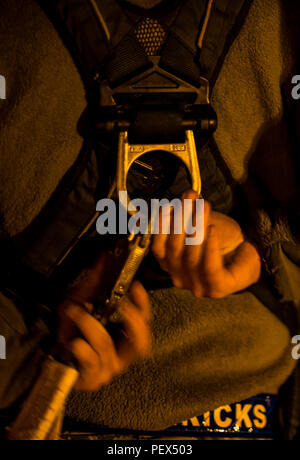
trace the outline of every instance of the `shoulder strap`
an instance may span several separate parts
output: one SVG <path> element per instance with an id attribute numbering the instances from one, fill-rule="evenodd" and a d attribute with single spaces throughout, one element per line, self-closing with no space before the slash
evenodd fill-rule
<path id="1" fill-rule="evenodd" d="M 125 7 L 118 0 L 54 0 L 50 2 L 46 0 L 37 0 L 57 29 L 71 53 L 78 67 L 87 88 L 97 79 L 108 75 L 113 85 L 117 85 L 119 81 L 131 76 L 136 72 L 144 70 L 150 65 L 145 52 L 137 42 L 134 32 L 137 25 L 126 13 Z M 168 36 L 162 53 L 161 66 L 190 82 L 197 84 L 200 76 L 207 78 L 211 83 L 215 81 L 224 59 L 232 43 L 243 24 L 253 0 L 182 0 L 179 12 L 168 31 Z M 199 37 L 205 31 L 203 45 L 199 50 Z"/>
<path id="2" fill-rule="evenodd" d="M 120 7 L 116 0 L 105 0 L 100 2 L 99 0 L 50 0 L 37 0 L 40 6 L 53 23 L 71 54 L 76 64 L 84 82 L 87 88 L 97 79 L 102 69 L 105 62 L 113 56 L 113 49 L 127 34 L 133 26 Z"/>
<path id="3" fill-rule="evenodd" d="M 200 76 L 205 78 L 210 81 L 211 87 L 213 87 L 225 58 L 230 47 L 240 30 L 248 13 L 253 0 L 210 0 L 206 1 L 192 0 L 186 0 L 181 11 L 172 27 L 166 44 L 161 62 L 163 67 L 195 82 L 199 81 Z"/>

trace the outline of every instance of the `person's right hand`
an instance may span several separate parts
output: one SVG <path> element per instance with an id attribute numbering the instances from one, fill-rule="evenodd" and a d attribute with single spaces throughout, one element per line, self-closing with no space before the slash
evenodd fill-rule
<path id="1" fill-rule="evenodd" d="M 203 244 L 187 245 L 185 232 L 176 235 L 172 224 L 170 235 L 162 234 L 155 235 L 152 247 L 153 253 L 163 269 L 170 274 L 175 287 L 190 290 L 198 298 L 206 297 L 219 298 L 244 290 L 259 281 L 261 270 L 261 262 L 259 254 L 254 244 L 246 239 L 238 223 L 225 215 L 211 211 L 209 203 L 205 202 L 204 209 L 204 239 Z M 169 227 L 164 224 L 174 220 L 173 214 L 162 212 L 160 216 L 160 229 Z M 198 196 L 194 191 L 185 193 L 182 199 L 182 210 L 185 206 L 184 200 L 197 200 Z M 193 210 L 193 221 L 203 216 L 196 216 L 196 205 Z M 183 219 L 179 214 L 176 218 Z"/>
<path id="2" fill-rule="evenodd" d="M 71 352 L 76 359 L 79 367 L 80 377 L 74 389 L 82 391 L 97 391 L 103 385 L 110 383 L 113 377 L 123 372 L 135 361 L 150 354 L 151 340 L 149 323 L 151 318 L 149 297 L 140 282 L 134 282 L 129 292 L 128 298 L 123 301 L 119 310 L 123 321 L 120 327 L 121 334 L 119 340 L 115 343 L 104 327 L 92 316 L 93 306 L 90 301 L 95 295 L 101 285 L 101 278 L 106 265 L 106 259 L 104 255 L 97 262 L 93 268 L 87 272 L 84 278 L 76 287 L 65 301 L 59 307 L 60 325 L 58 335 L 59 343 Z"/>

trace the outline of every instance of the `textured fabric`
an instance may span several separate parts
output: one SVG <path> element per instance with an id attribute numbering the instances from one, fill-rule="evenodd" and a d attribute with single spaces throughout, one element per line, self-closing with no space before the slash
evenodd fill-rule
<path id="1" fill-rule="evenodd" d="M 1 49 L 0 72 L 8 78 L 7 102 L 1 102 L 0 141 L 1 155 L 0 159 L 1 181 L 0 190 L 1 230 L 13 235 L 24 229 L 41 208 L 52 193 L 63 174 L 74 161 L 80 149 L 82 140 L 76 131 L 76 124 L 85 106 L 84 89 L 69 55 L 52 26 L 32 0 L 25 0 L 21 7 L 13 2 L 4 1 L 3 8 L 7 12 L 0 19 Z M 281 73 L 287 77 L 293 73 L 293 55 L 295 55 L 297 35 L 286 31 L 286 53 L 282 53 L 281 26 L 281 4 L 280 0 L 263 2 L 255 0 L 247 22 L 229 54 L 215 89 L 213 102 L 219 117 L 219 127 L 216 137 L 221 153 L 235 178 L 242 181 L 246 176 L 245 167 L 259 142 L 261 132 L 274 123 L 264 150 L 266 157 L 271 149 L 272 157 L 280 157 L 280 151 L 289 152 L 289 144 L 285 127 L 278 136 L 275 120 L 282 118 L 283 108 L 279 82 Z M 14 70 L 18 67 L 23 78 L 19 81 Z M 288 155 L 284 155 L 282 166 L 286 169 Z M 26 30 L 20 16 L 28 18 Z M 30 107 L 36 107 L 39 113 L 37 118 Z M 260 25 L 266 20 L 270 23 L 265 29 Z M 276 51 L 279 61 L 270 58 Z M 272 133 L 277 136 L 271 145 Z M 290 187 L 290 180 L 285 180 L 286 187 Z M 21 36 L 16 32 L 24 27 Z M 31 132 L 30 138 L 22 133 Z M 257 57 L 259 65 L 254 66 Z M 71 83 L 64 85 L 65 80 Z M 54 131 L 55 137 L 49 134 Z"/>
<path id="2" fill-rule="evenodd" d="M 297 73 L 296 58 L 299 52 L 300 38 L 299 28 L 300 8 L 297 2 L 291 1 L 284 4 L 279 1 L 267 0 L 263 3 L 254 1 L 241 33 L 229 52 L 213 94 L 213 103 L 219 118 L 219 128 L 215 135 L 218 146 L 233 177 L 243 185 L 253 212 L 253 221 L 251 235 L 258 243 L 264 256 L 267 269 L 273 277 L 273 283 L 283 301 L 293 301 L 300 307 L 299 283 L 292 281 L 299 277 L 299 268 L 294 262 L 293 254 L 297 249 L 297 243 L 289 225 L 290 213 L 293 217 L 297 212 L 297 173 L 294 146 L 291 142 L 291 124 L 295 125 L 294 121 L 289 119 L 289 107 L 291 103 L 290 84 L 292 76 Z M 290 247 L 283 250 L 285 243 Z"/>
<path id="3" fill-rule="evenodd" d="M 219 117 L 219 128 L 215 136 L 219 147 L 235 179 L 242 181 L 247 175 L 247 169 L 250 160 L 263 141 L 263 154 L 266 159 L 272 154 L 272 167 L 269 172 L 265 170 L 263 159 L 261 161 L 260 175 L 264 175 L 263 179 L 270 181 L 269 174 L 265 177 L 266 173 L 271 172 L 284 175 L 281 179 L 285 184 L 285 192 L 293 174 L 289 160 L 289 143 L 286 126 L 282 121 L 284 108 L 281 90 L 290 80 L 295 71 L 295 58 L 299 50 L 299 6 L 297 1 L 282 2 L 278 0 L 267 0 L 263 2 L 255 0 L 241 32 L 231 48 L 222 69 L 213 93 L 213 103 Z"/>
<path id="4" fill-rule="evenodd" d="M 158 56 L 165 39 L 166 33 L 162 27 L 156 19 L 146 18 L 143 22 L 139 24 L 135 32 L 137 37 L 139 41 L 143 46 L 148 56 Z"/>
<path id="5" fill-rule="evenodd" d="M 0 103 L 0 236 L 15 235 L 24 230 L 40 211 L 52 194 L 62 177 L 75 161 L 81 148 L 82 140 L 77 131 L 77 123 L 86 105 L 83 85 L 69 54 L 63 45 L 49 20 L 41 12 L 34 0 L 25 0 L 21 2 L 2 0 L 1 8 L 5 14 L 0 14 L 0 74 L 5 75 L 7 83 L 7 100 Z"/>
<path id="6" fill-rule="evenodd" d="M 68 403 L 67 415 L 82 421 L 87 421 L 120 428 L 145 429 L 163 429 L 223 405 L 241 401 L 255 394 L 266 392 L 271 394 L 275 393 L 296 365 L 291 358 L 289 334 L 279 321 L 271 314 L 249 292 L 218 301 L 209 299 L 197 300 L 188 292 L 172 289 L 156 292 L 151 295 L 153 307 L 153 359 L 142 362 L 96 394 L 83 393 L 73 394 Z"/>
<path id="7" fill-rule="evenodd" d="M 6 343 L 6 360 L 0 360 L 0 410 L 6 409 L 16 402 L 20 398 L 29 390 L 38 374 L 40 362 L 44 357 L 44 353 L 42 349 L 42 344 L 49 334 L 49 330 L 41 319 L 37 318 L 26 321 L 20 310 L 17 309 L 12 300 L 0 293 L 0 333 L 5 337 Z"/>

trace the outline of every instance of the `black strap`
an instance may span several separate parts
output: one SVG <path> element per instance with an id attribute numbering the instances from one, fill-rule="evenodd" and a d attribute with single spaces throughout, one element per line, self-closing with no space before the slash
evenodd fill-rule
<path id="1" fill-rule="evenodd" d="M 114 0 L 102 1 L 95 0 L 97 5 L 101 3 L 101 14 L 110 33 L 111 41 L 107 36 L 104 29 L 90 0 L 50 0 L 37 0 L 40 6 L 53 23 L 70 52 L 78 68 L 86 87 L 89 88 L 91 84 L 97 77 L 102 69 L 105 62 L 112 57 L 112 48 L 117 45 L 126 34 L 131 29 L 132 25 Z"/>
<path id="2" fill-rule="evenodd" d="M 233 41 L 238 34 L 247 16 L 253 0 L 216 0 L 213 9 L 206 34 L 204 46 L 200 54 L 200 65 L 203 75 L 212 82 L 216 80 L 216 75 L 220 69 L 227 53 Z"/>
<path id="3" fill-rule="evenodd" d="M 134 32 L 136 25 L 127 15 L 121 2 L 114 0 L 56 0 L 49 2 L 45 0 L 37 0 L 40 5 L 53 22 L 55 26 L 67 45 L 87 86 L 99 76 L 103 78 L 107 76 L 114 86 L 126 77 L 130 77 L 134 72 L 145 69 L 149 63 L 145 52 L 136 39 Z M 183 0 L 179 9 L 179 13 L 169 29 L 168 37 L 162 53 L 161 66 L 192 83 L 196 85 L 201 76 L 211 80 L 215 77 L 215 72 L 221 65 L 232 41 L 240 29 L 253 0 L 215 0 L 205 36 L 204 45 L 200 53 L 197 43 L 206 13 L 207 1 L 191 0 Z M 101 22 L 92 4 L 95 4 L 101 15 Z M 109 38 L 105 32 L 103 23 L 109 32 Z"/>
<path id="4" fill-rule="evenodd" d="M 230 46 L 240 30 L 252 3 L 252 0 L 215 0 L 211 13 L 204 39 L 203 48 L 200 50 L 197 42 L 206 12 L 206 2 L 200 2 L 196 0 L 186 0 L 184 5 L 177 19 L 173 25 L 162 56 L 161 65 L 168 70 L 173 72 L 177 75 L 195 84 L 199 81 L 200 76 L 207 78 L 210 82 L 212 88 Z"/>

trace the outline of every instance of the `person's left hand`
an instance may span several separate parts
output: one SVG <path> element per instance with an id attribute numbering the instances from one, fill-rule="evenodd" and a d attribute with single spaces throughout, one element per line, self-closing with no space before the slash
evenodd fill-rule
<path id="1" fill-rule="evenodd" d="M 205 235 L 203 244 L 186 246 L 186 233 L 176 235 L 171 224 L 171 235 L 161 234 L 155 236 L 153 241 L 152 250 L 162 269 L 169 273 L 175 287 L 190 290 L 198 298 L 206 297 L 219 298 L 244 290 L 254 284 L 259 280 L 261 272 L 261 261 L 257 249 L 250 241 L 246 240 L 238 223 L 226 216 L 212 211 L 209 204 L 205 201 L 204 216 L 204 223 Z M 183 210 L 185 198 L 195 200 L 199 197 L 195 192 L 191 191 L 184 194 L 182 198 Z M 173 220 L 172 214 L 160 213 L 160 229 L 164 228 L 163 223 L 165 219 Z"/>
<path id="2" fill-rule="evenodd" d="M 113 339 L 99 321 L 92 316 L 93 308 L 91 301 L 101 290 L 101 280 L 109 262 L 106 255 L 104 254 L 69 293 L 67 298 L 62 302 L 58 309 L 60 321 L 58 333 L 58 342 L 75 357 L 79 371 L 79 377 L 74 390 L 85 391 L 98 391 L 102 385 L 110 383 L 113 378 L 126 370 L 133 362 L 150 354 L 151 344 L 151 335 L 150 328 L 151 310 L 149 298 L 142 285 L 136 280 L 132 285 L 127 297 L 118 308 L 123 323 L 118 325 L 118 337 Z"/>

